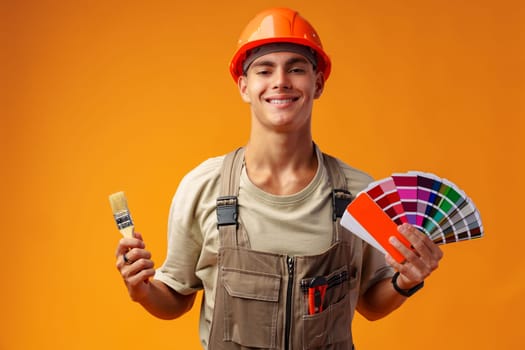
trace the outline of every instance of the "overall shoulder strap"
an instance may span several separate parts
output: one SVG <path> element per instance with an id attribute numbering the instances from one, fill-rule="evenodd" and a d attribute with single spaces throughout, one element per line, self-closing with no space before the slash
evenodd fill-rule
<path id="1" fill-rule="evenodd" d="M 339 223 L 342 216 L 347 207 L 353 199 L 352 195 L 348 190 L 348 186 L 346 177 L 337 159 L 327 154 L 323 153 L 324 164 L 328 172 L 328 176 L 332 185 L 332 203 L 333 213 L 332 217 L 334 224 L 334 241 L 338 241 L 340 238 L 341 227 Z"/>
<path id="2" fill-rule="evenodd" d="M 238 212 L 238 198 L 240 179 L 244 158 L 244 148 L 241 147 L 227 154 L 224 159 L 220 175 L 220 191 L 216 206 L 217 221 L 217 225 L 219 232 L 219 240 L 221 246 L 230 246 L 234 247 L 240 244 L 245 246 L 249 245 L 246 233 L 243 229 L 239 229 Z"/>
<path id="3" fill-rule="evenodd" d="M 328 176 L 332 184 L 332 188 L 333 206 L 333 220 L 335 221 L 343 215 L 344 211 L 348 205 L 352 200 L 352 194 L 348 190 L 348 186 L 347 182 L 346 177 L 337 159 L 329 155 L 323 153 L 324 163 L 328 173 Z"/>
<path id="4" fill-rule="evenodd" d="M 220 196 L 238 196 L 241 171 L 242 171 L 242 166 L 244 159 L 244 148 L 241 147 L 227 154 L 224 159 L 221 171 L 221 179 Z"/>

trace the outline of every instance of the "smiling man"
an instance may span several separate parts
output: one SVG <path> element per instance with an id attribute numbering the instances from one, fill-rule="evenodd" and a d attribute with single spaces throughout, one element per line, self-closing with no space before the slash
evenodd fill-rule
<path id="1" fill-rule="evenodd" d="M 423 285 L 423 281 L 438 265 L 443 253 L 436 245 L 410 225 L 401 225 L 398 230 L 412 243 L 413 250 L 407 249 L 394 238 L 390 241 L 407 259 L 400 265 L 389 256 L 385 256 L 339 225 L 342 211 L 355 195 L 372 180 L 368 175 L 322 152 L 312 139 L 311 120 L 314 100 L 322 96 L 325 82 L 330 74 L 331 63 L 314 28 L 294 10 L 275 8 L 261 12 L 248 25 L 242 34 L 229 70 L 238 86 L 241 97 L 250 107 L 251 131 L 248 143 L 230 154 L 206 160 L 183 178 L 173 199 L 169 220 L 168 255 L 162 266 L 156 270 L 140 234 L 120 240 L 117 250 L 117 266 L 124 279 L 131 298 L 157 317 L 168 319 L 179 317 L 191 308 L 197 291 L 204 290 L 200 327 L 201 341 L 204 349 L 353 349 L 351 324 L 355 309 L 370 320 L 381 318 L 397 308 Z"/>

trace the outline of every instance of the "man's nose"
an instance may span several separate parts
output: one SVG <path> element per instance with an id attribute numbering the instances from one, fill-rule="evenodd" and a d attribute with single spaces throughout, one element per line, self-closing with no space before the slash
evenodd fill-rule
<path id="1" fill-rule="evenodd" d="M 279 68 L 275 70 L 274 77 L 273 88 L 276 89 L 290 89 L 292 85 L 291 82 L 289 75 L 286 69 L 280 68 Z"/>

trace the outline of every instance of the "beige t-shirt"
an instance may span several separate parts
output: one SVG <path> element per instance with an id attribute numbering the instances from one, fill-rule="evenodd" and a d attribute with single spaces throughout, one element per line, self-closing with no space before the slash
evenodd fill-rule
<path id="1" fill-rule="evenodd" d="M 202 343 L 205 348 L 208 340 L 213 311 L 217 273 L 217 252 L 219 246 L 216 211 L 216 200 L 219 195 L 220 184 L 219 177 L 224 155 L 206 160 L 184 177 L 173 199 L 170 211 L 168 226 L 168 250 L 166 259 L 156 273 L 155 278 L 163 282 L 181 294 L 191 294 L 203 288 L 205 292 L 201 311 L 200 334 Z M 239 219 L 245 227 L 252 249 L 292 256 L 319 254 L 330 247 L 332 240 L 332 205 L 331 188 L 320 150 L 316 148 L 319 166 L 315 176 L 308 186 L 296 194 L 280 196 L 266 193 L 253 184 L 243 168 L 241 176 L 238 200 L 239 208 Z M 363 264 L 363 270 L 360 294 L 364 293 L 368 287 L 381 279 L 391 277 L 392 271 L 386 264 L 383 254 L 371 247 Z M 354 196 L 372 180 L 370 176 L 339 161 L 347 179 L 348 189 Z"/>

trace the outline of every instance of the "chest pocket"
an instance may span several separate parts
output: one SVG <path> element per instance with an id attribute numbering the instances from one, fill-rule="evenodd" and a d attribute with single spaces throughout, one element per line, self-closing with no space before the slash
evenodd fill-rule
<path id="1" fill-rule="evenodd" d="M 274 348 L 277 330 L 277 316 L 281 276 L 265 274 L 259 272 L 224 269 L 221 271 L 225 292 L 224 297 L 225 313 L 224 317 L 225 327 L 225 339 L 246 347 L 265 348 Z"/>
<path id="2" fill-rule="evenodd" d="M 281 335 L 282 325 L 279 306 L 282 278 L 279 267 L 281 256 L 242 249 L 232 249 L 226 248 L 220 250 L 220 257 L 224 264 L 220 269 L 220 282 L 218 286 L 217 296 L 220 296 L 223 307 L 223 340 L 237 344 L 245 348 L 255 348 L 270 349 L 277 348 Z"/>

